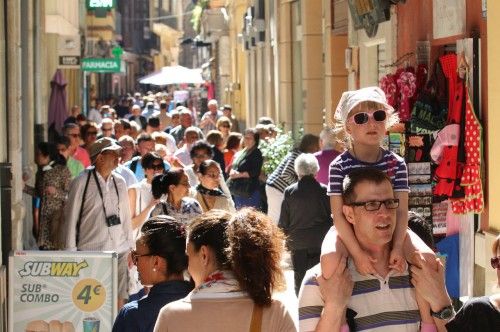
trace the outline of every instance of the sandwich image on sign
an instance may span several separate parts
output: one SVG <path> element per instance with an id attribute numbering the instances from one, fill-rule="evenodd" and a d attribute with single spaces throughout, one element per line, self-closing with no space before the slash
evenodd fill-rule
<path id="1" fill-rule="evenodd" d="M 58 320 L 53 320 L 48 323 L 42 320 L 35 320 L 28 323 L 25 329 L 25 332 L 75 332 L 75 329 L 73 323 L 68 321 L 62 322 Z"/>

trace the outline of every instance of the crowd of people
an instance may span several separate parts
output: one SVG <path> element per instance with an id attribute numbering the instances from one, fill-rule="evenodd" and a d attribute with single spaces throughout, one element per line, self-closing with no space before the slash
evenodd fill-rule
<path id="1" fill-rule="evenodd" d="M 470 314 L 462 312 L 456 315 L 446 290 L 442 265 L 432 251 L 432 233 L 414 227 L 411 221 L 424 219 L 408 215 L 408 175 L 404 159 L 381 146 L 388 128 L 399 120 L 380 88 L 372 87 L 344 93 L 335 112 L 336 128 L 326 128 L 320 133 L 306 133 L 267 178 L 262 173 L 264 158 L 259 147 L 261 142 L 273 139 L 276 132 L 272 119 L 261 117 L 257 126 L 240 131 L 241 124 L 232 114 L 231 105 L 220 106 L 216 100 L 208 101 L 206 112 L 200 117 L 192 109 L 174 102 L 168 93 L 135 94 L 117 111 L 113 106 L 96 103 L 86 117 L 74 106 L 60 136 L 37 145 L 36 158 L 38 169 L 33 188 L 26 183 L 25 192 L 34 196 L 33 233 L 40 250 L 114 251 L 118 253 L 118 305 L 121 309 L 112 331 L 191 331 L 206 326 L 219 331 L 444 331 L 469 331 L 467 321 L 474 321 Z M 286 249 L 290 252 L 299 307 L 294 308 L 272 296 L 285 287 L 282 261 Z M 463 307 L 469 311 L 490 303 L 491 332 L 500 325 L 499 299 L 495 297 Z M 500 272 L 498 237 L 491 265 Z M 341 145 L 336 137 L 346 137 Z"/>

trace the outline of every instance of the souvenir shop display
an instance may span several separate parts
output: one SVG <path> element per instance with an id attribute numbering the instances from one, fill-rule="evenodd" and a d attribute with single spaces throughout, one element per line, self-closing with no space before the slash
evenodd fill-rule
<path id="1" fill-rule="evenodd" d="M 434 235 L 440 237 L 447 235 L 447 220 L 450 210 L 455 214 L 481 213 L 484 205 L 481 176 L 482 142 L 482 127 L 471 101 L 468 90 L 467 79 L 470 69 L 466 57 L 445 50 L 445 54 L 438 57 L 431 68 L 430 74 L 426 63 L 420 63 L 413 67 L 408 64 L 413 54 L 409 52 L 392 64 L 385 67 L 396 67 L 380 80 L 380 86 L 387 96 L 388 102 L 398 113 L 401 122 L 406 125 L 403 133 L 389 133 L 386 141 L 388 149 L 404 157 L 408 166 L 409 196 L 409 209 L 420 214 L 432 223 Z"/>

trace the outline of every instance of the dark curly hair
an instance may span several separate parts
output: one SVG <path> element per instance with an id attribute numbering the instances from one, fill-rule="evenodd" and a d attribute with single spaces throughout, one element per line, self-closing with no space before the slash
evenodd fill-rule
<path id="1" fill-rule="evenodd" d="M 244 208 L 232 216 L 228 212 L 220 210 L 210 210 L 194 220 L 188 227 L 189 231 L 188 239 L 196 251 L 200 250 L 202 245 L 208 246 L 215 254 L 219 269 L 232 270 L 242 289 L 246 291 L 257 305 L 266 306 L 271 304 L 273 290 L 283 290 L 285 284 L 283 273 L 280 266 L 281 259 L 284 248 L 284 236 L 282 232 L 266 215 L 250 208 Z"/>
<path id="2" fill-rule="evenodd" d="M 185 252 L 186 232 L 183 224 L 172 217 L 164 215 L 159 215 L 149 219 L 141 226 L 141 240 L 149 249 L 151 254 L 157 255 L 164 258 L 167 262 L 167 271 L 164 271 L 167 275 L 178 274 L 182 273 L 187 267 L 188 263 L 188 259 Z"/>

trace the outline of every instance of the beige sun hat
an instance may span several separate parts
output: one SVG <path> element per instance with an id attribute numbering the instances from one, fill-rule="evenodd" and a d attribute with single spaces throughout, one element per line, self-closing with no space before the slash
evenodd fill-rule
<path id="1" fill-rule="evenodd" d="M 92 161 L 94 161 L 97 156 L 101 153 L 105 151 L 119 151 L 123 148 L 113 139 L 108 137 L 102 137 L 94 142 L 90 147 L 90 152 L 89 154 Z"/>

